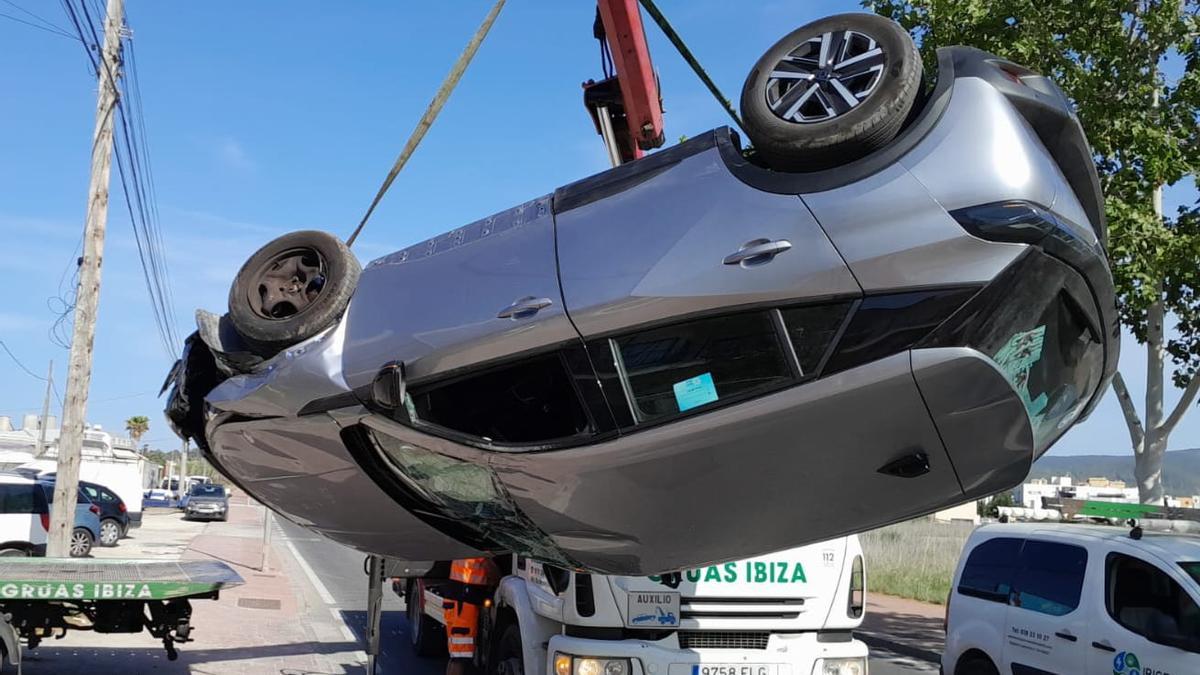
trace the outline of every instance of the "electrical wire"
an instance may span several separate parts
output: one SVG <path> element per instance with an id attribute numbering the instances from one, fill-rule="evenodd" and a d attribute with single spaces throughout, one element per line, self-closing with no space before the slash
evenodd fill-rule
<path id="1" fill-rule="evenodd" d="M 45 382 L 46 378 L 37 374 L 32 371 L 22 362 L 16 357 L 4 341 L 0 339 L 0 347 L 20 369 L 24 371 L 27 375 L 43 382 Z"/>
<path id="2" fill-rule="evenodd" d="M 0 12 L 0 18 L 5 18 L 18 23 L 46 32 L 73 40 L 78 38 L 60 29 L 54 28 L 50 28 L 31 22 L 6 13 Z"/>

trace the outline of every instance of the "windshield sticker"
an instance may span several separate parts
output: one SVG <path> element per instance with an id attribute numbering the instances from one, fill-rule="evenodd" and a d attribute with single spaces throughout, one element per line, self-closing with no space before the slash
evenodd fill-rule
<path id="1" fill-rule="evenodd" d="M 698 376 L 674 383 L 673 387 L 676 400 L 680 413 L 717 400 L 719 400 L 711 373 L 707 372 Z"/>
<path id="2" fill-rule="evenodd" d="M 733 562 L 684 571 L 683 577 L 687 582 L 744 583 L 808 583 L 803 564 L 799 562 L 769 561 L 745 561 L 740 563 Z M 653 575 L 647 578 L 655 582 L 663 582 L 663 575 Z"/>

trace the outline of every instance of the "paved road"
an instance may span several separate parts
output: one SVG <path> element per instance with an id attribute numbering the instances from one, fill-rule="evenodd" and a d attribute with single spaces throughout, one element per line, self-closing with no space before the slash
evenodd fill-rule
<path id="1" fill-rule="evenodd" d="M 331 611 L 341 617 L 359 641 L 365 644 L 366 606 L 367 597 L 366 580 L 363 570 L 363 555 L 307 531 L 286 521 L 278 520 L 284 535 L 291 543 L 327 592 Z M 439 675 L 444 672 L 444 661 L 440 659 L 424 659 L 413 656 L 409 644 L 408 624 L 404 614 L 404 603 L 392 593 L 390 588 L 385 588 L 380 665 L 381 674 L 402 673 L 406 675 Z M 919 673 L 937 673 L 937 665 L 874 646 L 871 650 L 870 669 L 871 675 L 913 675 Z"/>
<path id="2" fill-rule="evenodd" d="M 281 519 L 277 519 L 284 536 L 291 544 L 319 582 L 318 591 L 329 603 L 329 610 L 342 619 L 360 643 L 365 645 L 367 590 L 366 577 L 363 570 L 364 555 L 319 536 Z M 394 594 L 389 586 L 385 586 L 381 635 L 381 650 L 378 672 L 382 674 L 427 675 L 440 675 L 445 672 L 444 661 L 439 659 L 423 659 L 413 655 L 409 643 L 408 624 L 404 614 L 404 602 Z"/>

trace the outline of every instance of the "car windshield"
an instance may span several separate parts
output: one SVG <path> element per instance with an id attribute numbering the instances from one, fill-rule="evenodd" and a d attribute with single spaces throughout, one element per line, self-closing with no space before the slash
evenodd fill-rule
<path id="1" fill-rule="evenodd" d="M 191 492 L 191 496 L 210 497 L 225 497 L 225 491 L 222 486 L 212 485 L 197 485 L 192 488 Z"/>
<path id="2" fill-rule="evenodd" d="M 1195 561 L 1191 562 L 1182 562 L 1178 564 L 1198 583 L 1200 583 L 1200 562 Z"/>

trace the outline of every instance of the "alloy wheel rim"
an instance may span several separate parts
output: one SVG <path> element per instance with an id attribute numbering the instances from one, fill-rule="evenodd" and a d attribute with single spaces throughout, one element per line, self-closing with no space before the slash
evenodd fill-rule
<path id="1" fill-rule="evenodd" d="M 80 556 L 87 552 L 87 548 L 86 535 L 78 532 L 73 534 L 70 545 L 70 552 L 72 556 Z"/>
<path id="2" fill-rule="evenodd" d="M 103 544 L 110 545 L 116 543 L 119 537 L 118 529 L 115 523 L 107 522 L 101 524 L 101 540 Z"/>
<path id="3" fill-rule="evenodd" d="M 843 30 L 826 32 L 806 40 L 778 61 L 768 75 L 766 90 L 767 105 L 777 117 L 791 123 L 808 124 L 828 121 L 843 116 L 856 108 L 878 88 L 887 64 L 887 55 L 873 37 L 859 31 Z"/>
<path id="4" fill-rule="evenodd" d="M 302 313 L 315 303 L 323 290 L 327 280 L 328 266 L 320 252 L 312 248 L 300 247 L 283 251 L 270 258 L 255 271 L 252 282 L 247 290 L 247 299 L 252 312 L 262 318 L 272 320 L 285 320 Z"/>

